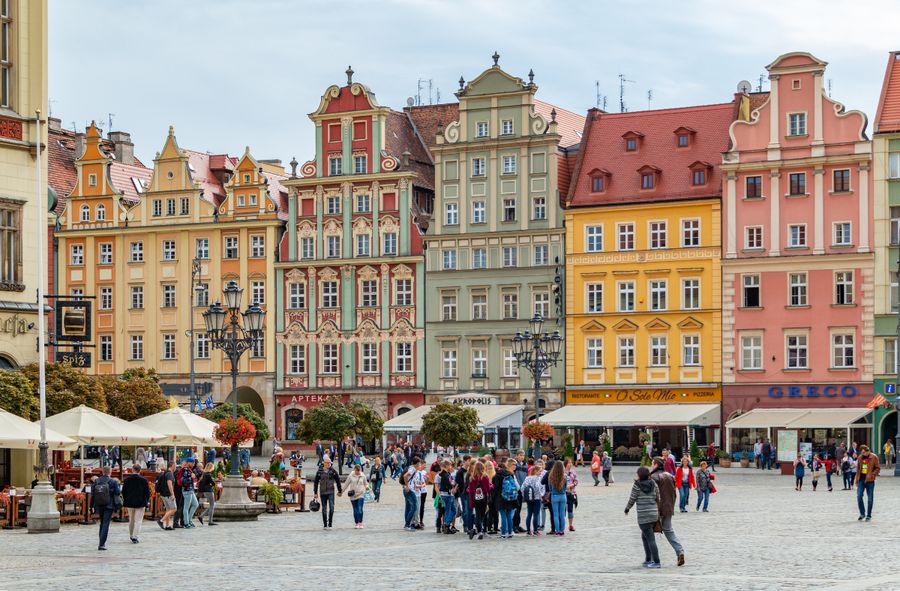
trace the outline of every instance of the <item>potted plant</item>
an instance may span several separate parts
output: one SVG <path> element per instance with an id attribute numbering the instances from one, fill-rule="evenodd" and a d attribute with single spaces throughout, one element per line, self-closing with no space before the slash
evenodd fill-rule
<path id="1" fill-rule="evenodd" d="M 731 468 L 731 458 L 727 452 L 721 448 L 716 451 L 716 457 L 720 466 L 724 468 Z"/>
<path id="2" fill-rule="evenodd" d="M 745 452 L 741 454 L 740 459 L 740 464 L 742 468 L 746 468 L 749 467 L 749 458 L 748 454 Z"/>
<path id="3" fill-rule="evenodd" d="M 266 511 L 272 513 L 280 513 L 280 506 L 284 500 L 284 494 L 280 487 L 271 483 L 259 486 L 258 495 L 266 500 Z"/>

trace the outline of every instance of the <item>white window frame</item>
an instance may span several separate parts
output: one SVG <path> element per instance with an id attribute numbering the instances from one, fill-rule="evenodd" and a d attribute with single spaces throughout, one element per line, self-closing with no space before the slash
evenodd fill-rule
<path id="1" fill-rule="evenodd" d="M 321 370 L 323 374 L 333 375 L 339 373 L 340 361 L 340 348 L 338 344 L 332 343 L 324 343 L 322 346 L 322 353 Z"/>
<path id="2" fill-rule="evenodd" d="M 512 175 L 517 174 L 517 159 L 516 155 L 503 155 L 502 158 L 502 175 Z"/>
<path id="3" fill-rule="evenodd" d="M 456 321 L 458 318 L 458 294 L 454 291 L 445 291 L 441 293 L 441 321 L 446 322 Z"/>
<path id="4" fill-rule="evenodd" d="M 410 306 L 413 302 L 413 294 L 412 279 L 397 279 L 394 283 L 395 305 L 400 306 Z"/>
<path id="5" fill-rule="evenodd" d="M 759 225 L 755 225 L 753 226 L 745 226 L 744 231 L 744 250 L 763 250 L 763 226 Z"/>
<path id="6" fill-rule="evenodd" d="M 585 252 L 603 252 L 603 224 L 598 225 L 589 225 L 585 226 Z"/>
<path id="7" fill-rule="evenodd" d="M 70 265 L 75 266 L 84 266 L 84 253 L 85 249 L 83 244 L 72 244 L 70 248 Z"/>
<path id="8" fill-rule="evenodd" d="M 635 281 L 631 280 L 627 280 L 625 281 L 617 281 L 616 299 L 617 301 L 617 312 L 635 312 L 636 288 Z"/>
<path id="9" fill-rule="evenodd" d="M 489 131 L 490 127 L 489 122 L 485 121 L 477 121 L 475 130 L 476 132 L 476 138 L 484 138 L 489 137 L 490 132 Z"/>
<path id="10" fill-rule="evenodd" d="M 740 369 L 743 371 L 757 371 L 763 369 L 763 334 L 760 332 L 741 332 L 739 337 L 740 349 L 739 353 Z"/>
<path id="11" fill-rule="evenodd" d="M 855 282 L 854 271 L 850 270 L 843 271 L 834 271 L 834 286 L 835 284 L 834 301 L 834 305 L 853 305 L 855 302 Z"/>
<path id="12" fill-rule="evenodd" d="M 588 337 L 585 342 L 586 358 L 586 367 L 591 368 L 602 368 L 604 360 L 603 355 L 603 337 Z"/>
<path id="13" fill-rule="evenodd" d="M 143 241 L 134 241 L 130 243 L 130 262 L 135 263 L 144 263 L 144 258 Z"/>
<path id="14" fill-rule="evenodd" d="M 458 374 L 458 353 L 456 348 L 441 348 L 441 377 L 448 379 L 456 378 Z"/>
<path id="15" fill-rule="evenodd" d="M 667 280 L 663 279 L 654 279 L 648 281 L 648 285 L 649 301 L 650 305 L 649 309 L 652 311 L 664 311 L 668 309 L 667 284 Z"/>
<path id="16" fill-rule="evenodd" d="M 488 265 L 488 260 L 487 249 L 482 247 L 477 247 L 472 249 L 472 269 L 486 269 Z"/>
<path id="17" fill-rule="evenodd" d="M 451 226 L 455 226 L 459 224 L 459 205 L 455 202 L 446 202 L 444 209 L 444 225 Z"/>
<path id="18" fill-rule="evenodd" d="M 513 319 L 518 319 L 519 313 L 519 305 L 518 290 L 507 288 L 501 291 L 502 317 L 504 320 Z"/>
<path id="19" fill-rule="evenodd" d="M 323 281 L 321 284 L 321 304 L 322 308 L 336 308 L 340 306 L 339 295 L 338 281 Z"/>
<path id="20" fill-rule="evenodd" d="M 234 260 L 239 258 L 239 240 L 238 236 L 225 236 L 223 240 L 224 251 L 223 254 L 223 258 L 229 260 Z"/>
<path id="21" fill-rule="evenodd" d="M 387 256 L 396 256 L 398 252 L 398 237 L 396 232 L 388 232 L 383 235 L 383 254 Z"/>
<path id="22" fill-rule="evenodd" d="M 108 265 L 113 263 L 113 244 L 104 242 L 99 244 L 99 265 Z"/>
<path id="23" fill-rule="evenodd" d="M 518 266 L 518 246 L 504 246 L 502 249 L 502 266 L 505 268 L 514 268 Z"/>
<path id="24" fill-rule="evenodd" d="M 306 373 L 306 346 L 304 345 L 293 344 L 289 346 L 289 375 L 301 375 Z"/>
<path id="25" fill-rule="evenodd" d="M 649 338 L 649 367 L 666 367 L 669 365 L 668 360 L 668 340 L 667 335 L 661 334 L 651 334 Z"/>
<path id="26" fill-rule="evenodd" d="M 667 220 L 652 220 L 648 222 L 649 248 L 654 250 L 667 248 Z"/>
<path id="27" fill-rule="evenodd" d="M 838 221 L 832 223 L 832 246 L 839 247 L 852 245 L 852 223 L 849 221 Z"/>
<path id="28" fill-rule="evenodd" d="M 808 243 L 807 238 L 807 225 L 805 224 L 788 224 L 788 248 L 806 248 Z M 798 241 L 801 237 L 803 241 Z"/>
<path id="29" fill-rule="evenodd" d="M 472 177 L 482 177 L 486 176 L 486 165 L 485 158 L 481 157 L 473 157 L 472 160 Z"/>
<path id="30" fill-rule="evenodd" d="M 129 351 L 130 353 L 129 360 L 133 361 L 142 360 L 144 359 L 143 350 L 143 335 L 130 335 L 130 344 Z"/>
<path id="31" fill-rule="evenodd" d="M 162 353 L 161 358 L 164 360 L 172 360 L 176 359 L 176 340 L 174 334 L 163 334 L 162 343 Z"/>
<path id="32" fill-rule="evenodd" d="M 754 308 L 758 308 L 762 307 L 761 274 L 751 273 L 741 275 L 741 307 Z M 756 306 L 752 306 L 747 303 L 747 288 L 755 288 L 757 291 L 757 298 L 758 302 Z"/>
<path id="33" fill-rule="evenodd" d="M 589 282 L 585 284 L 585 308 L 587 313 L 603 313 L 603 298 L 604 282 Z"/>
<path id="34" fill-rule="evenodd" d="M 457 251 L 454 249 L 447 249 L 441 251 L 442 255 L 442 270 L 457 270 Z"/>
<path id="35" fill-rule="evenodd" d="M 636 249 L 635 230 L 635 226 L 634 222 L 622 222 L 617 224 L 617 251 L 632 251 Z"/>
<path id="36" fill-rule="evenodd" d="M 486 223 L 486 203 L 482 200 L 478 200 L 472 202 L 472 224 L 482 224 Z"/>
<path id="37" fill-rule="evenodd" d="M 788 306 L 793 307 L 803 307 L 808 305 L 809 299 L 808 294 L 808 274 L 805 272 L 798 272 L 794 273 L 788 273 L 787 279 L 788 281 Z"/>
<path id="38" fill-rule="evenodd" d="M 197 238 L 195 241 L 195 258 L 203 260 L 207 260 L 210 258 L 209 245 L 209 238 Z"/>
<path id="39" fill-rule="evenodd" d="M 487 320 L 488 314 L 488 295 L 486 289 L 478 289 L 472 291 L 470 295 L 471 315 L 471 320 Z"/>
<path id="40" fill-rule="evenodd" d="M 804 110 L 800 112 L 791 112 L 787 114 L 787 135 L 790 137 L 804 136 L 808 134 L 807 119 L 807 114 Z"/>
<path id="41" fill-rule="evenodd" d="M 360 307 L 369 307 L 369 308 L 378 306 L 378 289 L 379 281 L 374 279 L 370 280 L 364 280 L 360 282 Z"/>
<path id="42" fill-rule="evenodd" d="M 831 369 L 855 369 L 857 361 L 855 329 L 833 329 L 830 336 L 831 364 Z"/>
<path id="43" fill-rule="evenodd" d="M 371 237 L 368 233 L 356 234 L 356 257 L 366 257 L 370 256 L 371 248 Z"/>
<path id="44" fill-rule="evenodd" d="M 546 197 L 542 196 L 537 196 L 532 198 L 532 202 L 533 220 L 546 220 L 547 218 Z"/>
<path id="45" fill-rule="evenodd" d="M 549 245 L 545 244 L 539 244 L 533 246 L 533 266 L 545 266 L 549 264 Z"/>
<path id="46" fill-rule="evenodd" d="M 785 369 L 798 369 L 805 370 L 809 368 L 809 334 L 805 331 L 787 331 L 784 336 L 785 348 Z M 791 353 L 792 349 L 797 351 L 796 359 L 792 366 Z M 792 346 L 793 339 L 797 339 Z M 802 350 L 802 356 L 799 354 Z"/>
<path id="47" fill-rule="evenodd" d="M 681 246 L 684 248 L 693 248 L 701 246 L 701 222 L 700 218 L 683 218 L 681 221 Z"/>
<path id="48" fill-rule="evenodd" d="M 617 341 L 618 348 L 617 353 L 617 367 L 627 368 L 631 368 L 635 367 L 635 335 L 619 335 Z"/>
<path id="49" fill-rule="evenodd" d="M 256 234 L 250 236 L 251 245 L 250 246 L 250 258 L 265 258 L 265 235 Z"/>
<path id="50" fill-rule="evenodd" d="M 413 363 L 412 343 L 408 342 L 395 343 L 395 356 L 394 360 L 395 368 L 395 372 L 400 373 L 409 373 L 413 371 Z"/>
<path id="51" fill-rule="evenodd" d="M 302 237 L 300 244 L 300 256 L 301 260 L 311 260 L 315 258 L 315 239 L 312 237 Z"/>
<path id="52" fill-rule="evenodd" d="M 501 121 L 501 135 L 514 135 L 513 121 L 512 119 L 505 119 Z"/>
<path id="53" fill-rule="evenodd" d="M 361 343 L 360 350 L 360 371 L 364 374 L 371 374 L 378 373 L 379 369 L 379 365 L 378 361 L 379 355 L 379 348 L 377 343 Z"/>
<path id="54" fill-rule="evenodd" d="M 701 365 L 701 339 L 700 334 L 694 333 L 689 334 L 682 334 L 682 364 L 686 367 L 695 367 Z"/>

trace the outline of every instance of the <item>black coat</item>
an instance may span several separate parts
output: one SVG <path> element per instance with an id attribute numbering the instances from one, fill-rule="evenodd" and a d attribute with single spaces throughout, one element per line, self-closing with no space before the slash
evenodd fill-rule
<path id="1" fill-rule="evenodd" d="M 128 508 L 143 508 L 147 506 L 151 496 L 149 484 L 146 478 L 139 474 L 132 474 L 125 478 L 122 487 L 123 505 Z"/>

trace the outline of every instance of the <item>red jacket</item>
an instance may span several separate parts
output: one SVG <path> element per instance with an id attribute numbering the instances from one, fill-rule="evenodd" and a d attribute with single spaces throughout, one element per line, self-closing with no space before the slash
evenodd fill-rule
<path id="1" fill-rule="evenodd" d="M 694 489 L 696 488 L 696 482 L 694 472 L 690 467 L 684 469 L 682 466 L 678 466 L 675 475 L 675 481 L 676 487 L 681 487 L 684 481 L 684 470 L 687 470 L 688 476 L 688 480 L 689 488 Z"/>

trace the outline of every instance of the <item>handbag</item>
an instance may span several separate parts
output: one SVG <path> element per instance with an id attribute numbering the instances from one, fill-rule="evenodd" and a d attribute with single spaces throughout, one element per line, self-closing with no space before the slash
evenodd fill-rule
<path id="1" fill-rule="evenodd" d="M 370 485 L 366 490 L 363 498 L 366 503 L 372 502 L 374 499 L 374 495 Z"/>
<path id="2" fill-rule="evenodd" d="M 654 524 L 654 532 L 657 533 L 663 533 L 663 531 L 661 519 L 658 518 L 656 522 Z"/>
<path id="3" fill-rule="evenodd" d="M 716 493 L 717 491 L 717 490 L 713 482 L 711 480 L 710 483 L 710 493 Z"/>
<path id="4" fill-rule="evenodd" d="M 312 512 L 318 512 L 321 507 L 320 503 L 317 499 L 313 499 L 310 503 L 309 506 L 309 510 Z"/>

